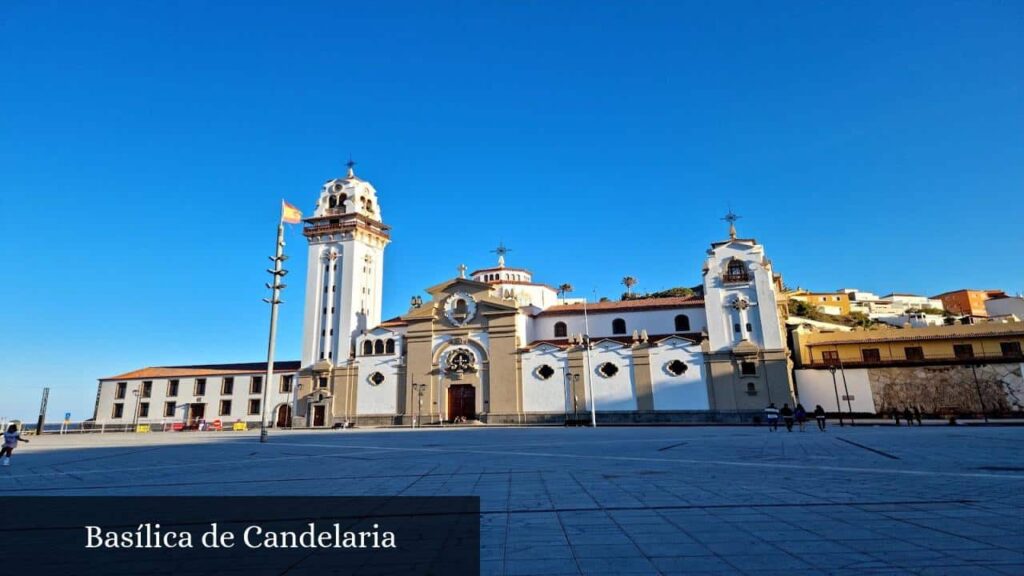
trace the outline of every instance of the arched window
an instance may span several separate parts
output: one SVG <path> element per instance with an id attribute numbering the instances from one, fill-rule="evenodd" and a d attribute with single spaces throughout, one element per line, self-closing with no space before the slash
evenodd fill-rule
<path id="1" fill-rule="evenodd" d="M 329 198 L 329 208 L 335 208 L 337 205 L 337 199 L 334 195 Z"/>
<path id="2" fill-rule="evenodd" d="M 453 308 L 452 317 L 461 322 L 468 318 L 468 306 L 465 300 L 460 298 L 461 299 L 456 300 L 455 304 Z"/>
<path id="3" fill-rule="evenodd" d="M 370 212 L 374 211 L 373 210 L 373 204 L 372 200 L 367 199 L 366 202 L 366 210 Z"/>
<path id="4" fill-rule="evenodd" d="M 393 354 L 395 351 L 395 343 L 393 339 L 389 339 L 386 341 L 385 348 L 385 352 L 388 354 Z"/>
<path id="5" fill-rule="evenodd" d="M 624 319 L 617 318 L 612 321 L 612 333 L 615 335 L 623 335 L 627 333 L 626 323 Z"/>
<path id="6" fill-rule="evenodd" d="M 737 259 L 733 258 L 729 263 L 727 267 L 725 281 L 730 282 L 740 282 L 748 280 L 748 274 L 747 269 L 743 262 Z"/>
<path id="7" fill-rule="evenodd" d="M 563 338 L 567 337 L 567 327 L 566 323 L 562 322 L 556 322 L 554 326 L 554 338 Z"/>
<path id="8" fill-rule="evenodd" d="M 688 316 L 682 314 L 675 316 L 674 322 L 675 326 L 675 331 L 680 332 L 685 332 L 690 330 L 690 324 Z"/>
<path id="9" fill-rule="evenodd" d="M 377 354 L 383 354 L 384 352 L 384 342 L 381 340 L 376 340 L 374 346 L 374 353 Z"/>
<path id="10" fill-rule="evenodd" d="M 363 342 L 362 349 L 363 355 L 371 355 L 373 352 L 373 345 L 370 340 L 366 340 Z"/>

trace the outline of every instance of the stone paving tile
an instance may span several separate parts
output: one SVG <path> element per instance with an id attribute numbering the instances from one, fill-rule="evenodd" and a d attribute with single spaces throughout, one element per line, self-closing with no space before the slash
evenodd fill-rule
<path id="1" fill-rule="evenodd" d="M 153 434 L 39 438 L 19 453 L 13 466 L 0 472 L 0 497 L 33 494 L 62 495 L 270 495 L 309 492 L 344 495 L 476 495 L 481 497 L 481 568 L 483 574 L 880 574 L 1024 574 L 1024 473 L 986 470 L 993 465 L 1013 466 L 1024 460 L 1024 428 L 938 427 L 896 428 L 832 427 L 828 433 L 768 434 L 764 429 L 719 427 L 562 429 L 558 428 L 347 431 L 306 433 L 273 431 L 270 444 L 257 444 L 253 435 Z M 836 440 L 837 435 L 897 456 L 895 461 Z"/>

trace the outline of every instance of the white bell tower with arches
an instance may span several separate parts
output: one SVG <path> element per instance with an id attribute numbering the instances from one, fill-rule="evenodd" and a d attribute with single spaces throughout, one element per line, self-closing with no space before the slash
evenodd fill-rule
<path id="1" fill-rule="evenodd" d="M 304 234 L 309 242 L 302 354 L 302 365 L 306 367 L 326 361 L 336 366 L 345 362 L 354 354 L 354 343 L 359 334 L 381 322 L 384 251 L 390 240 L 390 228 L 383 223 L 376 191 L 370 183 L 357 177 L 354 172 L 354 162 L 349 161 L 347 177 L 328 180 L 322 187 L 313 216 L 305 221 Z"/>

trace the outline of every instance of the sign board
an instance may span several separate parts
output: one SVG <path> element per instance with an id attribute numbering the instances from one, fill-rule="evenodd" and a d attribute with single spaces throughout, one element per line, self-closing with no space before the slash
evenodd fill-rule
<path id="1" fill-rule="evenodd" d="M 853 395 L 845 395 L 841 398 L 845 401 L 853 401 L 855 400 L 855 396 Z"/>
<path id="2" fill-rule="evenodd" d="M 151 431 L 151 426 L 148 424 L 140 424 L 136 426 L 136 430 L 134 430 L 138 433 L 147 433 Z"/>
<path id="3" fill-rule="evenodd" d="M 65 422 L 69 422 L 71 419 L 71 414 L 70 412 L 66 412 L 64 418 Z"/>
<path id="4" fill-rule="evenodd" d="M 247 429 L 247 424 L 244 422 L 235 422 L 233 425 L 233 430 L 236 431 L 246 431 Z"/>

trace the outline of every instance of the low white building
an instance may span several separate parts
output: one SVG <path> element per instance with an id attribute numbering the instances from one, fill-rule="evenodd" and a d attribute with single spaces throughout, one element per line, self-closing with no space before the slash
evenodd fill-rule
<path id="1" fill-rule="evenodd" d="M 266 363 L 243 363 L 188 366 L 150 367 L 99 380 L 94 417 L 96 424 L 133 426 L 137 424 L 146 424 L 171 429 L 178 423 L 181 427 L 197 427 L 201 421 L 211 424 L 218 419 L 225 428 L 236 422 L 258 425 L 263 412 L 264 384 L 266 373 Z M 292 406 L 299 361 L 275 362 L 274 378 L 266 392 L 268 421 L 271 425 L 290 426 Z"/>
<path id="2" fill-rule="evenodd" d="M 941 300 L 918 295 L 902 293 L 892 293 L 882 296 L 852 288 L 846 288 L 841 290 L 849 296 L 850 302 L 850 311 L 866 314 L 870 319 L 898 327 L 910 326 L 914 327 L 935 326 L 944 325 L 944 316 L 941 312 L 944 308 Z"/>
<path id="3" fill-rule="evenodd" d="M 991 298 L 985 301 L 985 306 L 988 313 L 989 317 L 994 318 L 1006 319 L 1012 321 L 1019 321 L 1024 320 L 1024 297 L 1019 296 L 1007 296 Z"/>

